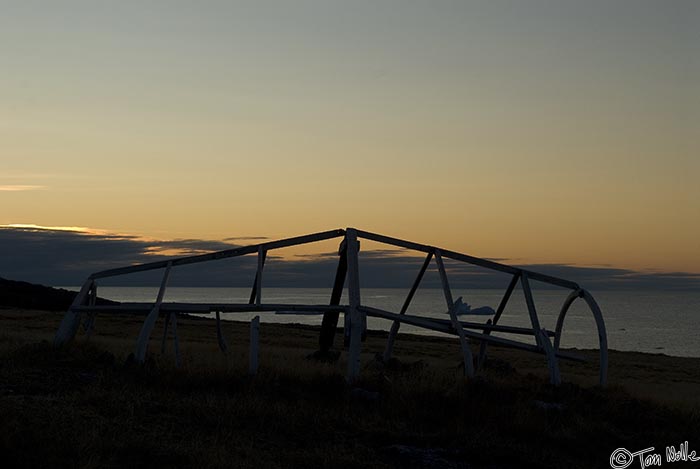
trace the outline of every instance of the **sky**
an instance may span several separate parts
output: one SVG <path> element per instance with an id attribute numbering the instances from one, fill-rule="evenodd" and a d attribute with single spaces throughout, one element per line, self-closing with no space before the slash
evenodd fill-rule
<path id="1" fill-rule="evenodd" d="M 585 267 L 657 275 L 700 274 L 700 3 L 694 0 L 542 1 L 226 1 L 0 1 L 0 226 L 5 251 L 54 235 L 52 247 L 83 259 L 85 249 L 60 243 L 65 230 L 11 229 L 10 224 L 81 228 L 80 233 L 161 243 L 199 240 L 201 247 L 216 247 L 229 238 L 264 237 L 272 239 L 350 226 L 520 265 Z M 141 257 L 128 250 L 113 259 L 114 264 L 133 262 Z M 41 266 L 20 276 L 40 278 Z M 0 275 L 20 274 L 5 267 Z"/>

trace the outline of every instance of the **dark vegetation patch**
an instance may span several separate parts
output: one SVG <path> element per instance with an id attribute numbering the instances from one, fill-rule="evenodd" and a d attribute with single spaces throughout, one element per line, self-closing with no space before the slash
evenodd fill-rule
<path id="1" fill-rule="evenodd" d="M 634 450 L 680 443 L 695 436 L 700 425 L 699 415 L 632 397 L 621 388 L 604 389 L 567 384 L 555 389 L 540 377 L 511 371 L 489 379 L 477 378 L 468 383 L 425 365 L 394 362 L 387 368 L 368 360 L 360 381 L 350 388 L 339 373 L 326 373 L 321 365 L 303 359 L 278 369 L 261 369 L 258 376 L 206 367 L 177 370 L 167 360 L 151 358 L 145 365 L 125 363 L 97 346 L 83 343 L 57 350 L 47 342 L 20 346 L 0 356 L 0 462 L 3 467 L 230 467 L 299 468 L 332 467 L 576 468 L 607 467 L 610 453 L 619 446 Z"/>
<path id="2" fill-rule="evenodd" d="M 0 278 L 0 308 L 20 308 L 51 311 L 64 311 L 70 306 L 77 293 L 72 291 L 24 282 L 11 280 Z M 101 298 L 98 298 L 96 303 L 101 305 L 118 304 L 117 302 L 112 301 Z"/>

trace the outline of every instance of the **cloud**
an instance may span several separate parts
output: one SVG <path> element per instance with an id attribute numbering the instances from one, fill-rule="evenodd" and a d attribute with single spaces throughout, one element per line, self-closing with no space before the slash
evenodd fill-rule
<path id="1" fill-rule="evenodd" d="M 80 227 L 43 227 L 35 225 L 0 225 L 0 277 L 61 286 L 79 285 L 91 273 L 111 268 L 166 259 L 172 254 L 188 255 L 233 248 L 239 245 L 226 241 L 194 239 L 156 240 L 130 235 L 112 233 Z M 635 271 L 607 266 L 581 266 L 562 264 L 524 264 L 519 267 L 572 280 L 591 290 L 656 288 L 682 290 L 700 290 L 700 274 L 681 272 L 660 273 Z M 333 283 L 338 259 L 336 251 L 317 254 L 304 254 L 286 258 L 271 255 L 267 258 L 263 281 L 265 286 L 294 287 L 304 286 L 330 288 Z M 401 249 L 360 251 L 361 284 L 366 287 L 409 288 L 425 258 L 423 254 Z M 252 285 L 257 265 L 256 255 L 177 267 L 170 278 L 173 286 L 221 286 L 244 287 Z M 505 288 L 510 279 L 509 275 L 446 259 L 445 263 L 451 285 L 456 288 Z M 102 284 L 151 286 L 158 284 L 163 271 L 154 271 L 105 280 Z M 440 288 L 439 274 L 432 262 L 421 286 Z M 539 282 L 533 282 L 534 287 L 543 287 Z"/>
<path id="2" fill-rule="evenodd" d="M 0 192 L 12 192 L 27 191 L 42 190 L 46 188 L 46 186 L 36 185 L 17 185 L 12 184 L 8 185 L 0 185 Z"/>

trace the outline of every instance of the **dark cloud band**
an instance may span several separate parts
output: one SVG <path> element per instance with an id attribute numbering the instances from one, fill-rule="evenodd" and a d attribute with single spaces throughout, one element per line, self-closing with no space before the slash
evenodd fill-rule
<path id="1" fill-rule="evenodd" d="M 54 285 L 78 285 L 92 272 L 126 265 L 166 259 L 168 253 L 177 252 L 183 255 L 233 248 L 237 246 L 231 242 L 194 239 L 155 241 L 127 235 L 104 234 L 51 229 L 0 227 L 0 277 Z M 533 264 L 520 267 L 572 280 L 590 289 L 644 289 L 649 288 L 683 290 L 700 290 L 700 274 L 679 272 L 669 273 L 649 273 L 611 267 L 588 267 L 560 264 Z M 280 287 L 332 287 L 337 261 L 337 253 L 324 253 L 316 255 L 301 255 L 288 259 L 272 256 L 268 257 L 264 277 L 265 285 Z M 410 286 L 424 258 L 407 251 L 390 249 L 361 252 L 360 262 L 362 286 L 406 288 Z M 256 268 L 256 256 L 245 257 L 181 267 L 174 270 L 171 284 L 175 286 L 251 286 Z M 448 260 L 446 264 L 452 286 L 463 288 L 505 288 L 509 280 L 507 275 Z M 149 272 L 108 280 L 110 285 L 158 285 L 160 272 Z M 427 272 L 423 286 L 428 287 L 440 287 L 439 278 L 434 268 Z"/>

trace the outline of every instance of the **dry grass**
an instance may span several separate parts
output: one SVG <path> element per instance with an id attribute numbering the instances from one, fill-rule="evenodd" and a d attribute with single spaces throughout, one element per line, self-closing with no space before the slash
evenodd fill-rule
<path id="1" fill-rule="evenodd" d="M 174 369 L 172 351 L 160 356 L 159 340 L 151 340 L 151 357 L 144 367 L 126 363 L 141 322 L 129 317 L 99 317 L 94 339 L 58 350 L 48 345 L 61 314 L 29 311 L 1 311 L 2 334 L 0 338 L 0 462 L 3 467 L 377 467 L 573 467 L 608 467 L 609 454 L 618 446 L 634 450 L 676 444 L 697 436 L 700 371 L 690 360 L 655 355 L 612 353 L 611 386 L 607 391 L 595 387 L 596 364 L 563 366 L 563 376 L 573 383 L 555 389 L 547 384 L 544 358 L 493 348 L 488 368 L 467 384 L 460 373 L 458 345 L 453 340 L 400 336 L 395 350 L 401 366 L 385 367 L 373 359 L 373 354 L 382 350 L 385 335 L 372 333 L 363 347 L 362 378 L 355 388 L 344 383 L 345 363 L 325 364 L 305 358 L 316 348 L 318 331 L 307 327 L 262 324 L 260 372 L 256 377 L 247 376 L 248 325 L 233 322 L 226 325 L 230 351 L 226 356 L 217 349 L 213 321 L 184 317 L 178 324 L 184 361 L 182 369 Z M 558 404 L 561 408 L 542 409 L 535 401 Z M 159 339 L 163 331 L 156 329 L 152 338 Z M 675 397 L 667 390 L 681 390 Z"/>

